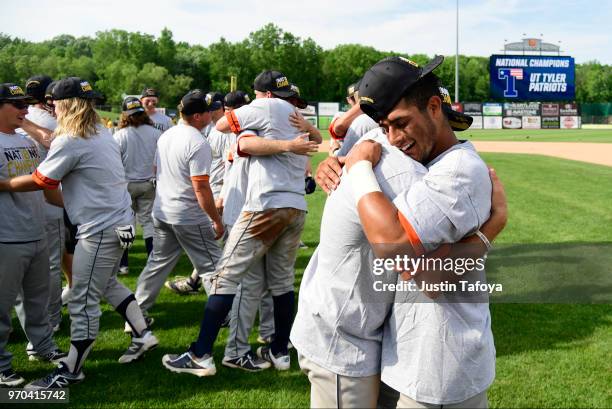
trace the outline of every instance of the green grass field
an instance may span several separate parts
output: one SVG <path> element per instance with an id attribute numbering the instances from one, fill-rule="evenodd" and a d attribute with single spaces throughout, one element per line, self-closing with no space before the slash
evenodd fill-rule
<path id="1" fill-rule="evenodd" d="M 161 342 L 160 347 L 138 362 L 125 366 L 115 362 L 129 343 L 121 318 L 106 305 L 101 320 L 101 333 L 85 367 L 86 381 L 70 389 L 70 407 L 137 408 L 222 407 L 307 407 L 309 403 L 309 383 L 299 370 L 296 357 L 292 355 L 292 370 L 282 373 L 272 370 L 251 374 L 221 366 L 227 329 L 223 329 L 214 351 L 218 370 L 216 377 L 206 378 L 172 374 L 163 368 L 160 361 L 163 354 L 184 351 L 197 334 L 205 300 L 204 295 L 181 297 L 163 289 L 152 314 L 155 319 L 154 329 Z M 492 322 L 497 352 L 497 378 L 489 392 L 490 407 L 572 407 L 597 408 L 612 407 L 612 304 L 491 304 Z M 499 154 L 483 154 L 484 160 L 496 168 L 506 187 L 510 212 L 509 224 L 498 240 L 499 244 L 520 244 L 522 248 L 553 243 L 584 243 L 611 244 L 612 168 L 538 156 Z M 319 225 L 325 194 L 319 190 L 308 197 L 309 211 L 303 239 L 311 248 L 299 252 L 296 268 L 297 272 L 296 291 L 299 287 L 301 275 L 318 241 Z M 15 355 L 14 368 L 29 380 L 42 376 L 51 369 L 51 365 L 28 362 L 24 351 L 26 340 L 16 320 L 9 348 Z M 131 274 L 123 280 L 132 289 L 145 262 L 143 241 L 139 239 L 130 256 Z M 519 272 L 541 260 L 524 257 L 520 246 L 510 266 Z M 56 338 L 63 349 L 69 346 L 68 316 Z M 184 256 L 175 273 L 186 276 L 192 269 Z M 253 348 L 257 345 L 254 333 L 251 338 Z M 316 163 L 325 156 L 320 154 L 314 157 Z"/>
<path id="2" fill-rule="evenodd" d="M 497 141 L 546 142 L 584 142 L 607 143 L 612 143 L 612 129 L 596 129 L 556 130 L 552 129 L 526 130 L 521 129 L 517 130 L 501 129 L 503 130 L 469 130 L 462 132 L 458 132 L 457 135 L 460 139 L 466 139 L 476 141 Z M 329 132 L 326 130 L 321 130 L 324 139 L 329 139 Z"/>

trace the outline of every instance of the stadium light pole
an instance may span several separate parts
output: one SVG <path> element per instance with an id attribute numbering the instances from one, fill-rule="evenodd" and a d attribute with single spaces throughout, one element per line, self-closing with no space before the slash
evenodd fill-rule
<path id="1" fill-rule="evenodd" d="M 459 0 L 456 0 L 456 48 L 455 71 L 455 102 L 458 103 L 459 101 Z"/>

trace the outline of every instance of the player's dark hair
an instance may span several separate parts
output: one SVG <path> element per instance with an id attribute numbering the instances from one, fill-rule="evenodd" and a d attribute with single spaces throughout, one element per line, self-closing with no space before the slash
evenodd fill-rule
<path id="1" fill-rule="evenodd" d="M 432 96 L 440 96 L 440 79 L 433 73 L 428 73 L 405 93 L 402 97 L 407 104 L 414 105 L 421 111 L 425 110 L 429 101 Z"/>
<path id="2" fill-rule="evenodd" d="M 121 129 L 127 127 L 138 127 L 145 124 L 153 126 L 153 122 L 145 112 L 138 112 L 131 115 L 127 115 L 126 113 L 122 113 L 121 116 L 118 127 Z"/>

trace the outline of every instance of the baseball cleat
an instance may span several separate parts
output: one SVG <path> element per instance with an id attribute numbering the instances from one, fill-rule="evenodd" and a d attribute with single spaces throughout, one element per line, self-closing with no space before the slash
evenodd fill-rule
<path id="1" fill-rule="evenodd" d="M 163 355 L 162 362 L 164 366 L 169 370 L 176 373 L 188 373 L 199 377 L 208 376 L 216 375 L 216 367 L 212 356 L 206 355 L 200 359 L 195 359 L 188 350 L 187 352 L 180 355 L 172 354 Z"/>
<path id="2" fill-rule="evenodd" d="M 270 346 L 262 346 L 257 349 L 257 356 L 266 361 L 272 364 L 277 370 L 282 371 L 290 369 L 290 358 L 289 354 L 283 355 L 279 353 L 276 357 L 272 352 Z"/>
<path id="3" fill-rule="evenodd" d="M 264 360 L 256 356 L 250 351 L 245 354 L 239 357 L 235 358 L 224 357 L 222 361 L 222 365 L 231 368 L 241 369 L 250 372 L 257 372 L 271 367 L 270 362 Z"/>
<path id="4" fill-rule="evenodd" d="M 154 318 L 146 316 L 144 317 L 148 328 L 149 328 L 153 325 L 154 321 Z M 131 327 L 127 321 L 126 321 L 124 325 L 124 333 L 130 334 L 132 331 Z"/>
<path id="5" fill-rule="evenodd" d="M 129 273 L 129 267 L 125 266 L 123 266 L 119 268 L 118 275 L 128 275 Z"/>
<path id="6" fill-rule="evenodd" d="M 257 342 L 263 344 L 269 344 L 273 341 L 274 337 L 275 336 L 272 336 L 264 337 L 260 335 L 257 339 Z M 294 348 L 292 343 L 289 341 L 287 345 L 287 349 L 292 349 Z"/>
<path id="7" fill-rule="evenodd" d="M 119 363 L 129 363 L 134 361 L 141 357 L 144 353 L 157 347 L 159 343 L 158 339 L 156 338 L 150 330 L 145 330 L 140 338 L 132 337 L 132 341 L 130 345 L 126 351 L 119 359 Z"/>
<path id="8" fill-rule="evenodd" d="M 5 370 L 0 372 L 0 387 L 15 387 L 20 385 L 25 382 L 25 379 L 20 376 L 11 368 Z"/>
<path id="9" fill-rule="evenodd" d="M 65 363 L 62 362 L 55 370 L 46 376 L 30 383 L 23 388 L 27 390 L 32 390 L 56 388 L 64 388 L 82 381 L 85 377 L 84 373 L 80 371 L 76 374 L 69 371 Z"/>
<path id="10" fill-rule="evenodd" d="M 59 349 L 55 349 L 45 354 L 31 353 L 28 352 L 29 360 L 32 361 L 44 361 L 53 363 L 57 365 L 60 361 L 68 356 L 68 353 L 64 352 Z"/>
<path id="11" fill-rule="evenodd" d="M 201 279 L 199 279 L 194 283 L 190 277 L 178 277 L 173 281 L 165 281 L 165 287 L 176 293 L 180 295 L 185 295 L 198 294 L 202 286 Z"/>

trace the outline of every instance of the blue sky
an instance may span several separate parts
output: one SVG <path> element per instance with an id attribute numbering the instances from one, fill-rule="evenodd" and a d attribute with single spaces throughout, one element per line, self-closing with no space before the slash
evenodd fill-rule
<path id="1" fill-rule="evenodd" d="M 149 0 L 145 2 L 109 0 L 22 0 L 3 3 L 0 19 L 0 31 L 9 35 L 36 41 L 47 39 L 59 34 L 93 35 L 98 31 L 116 28 L 158 35 L 163 27 L 168 27 L 174 34 L 176 40 L 207 45 L 223 37 L 231 41 L 239 41 L 268 22 L 273 22 L 285 30 L 302 37 L 310 37 L 325 48 L 332 48 L 338 44 L 357 43 L 405 53 L 455 54 L 455 0 L 420 1 L 408 0 L 338 0 L 275 1 L 253 0 L 200 1 L 192 0 Z M 612 36 L 609 28 L 612 24 L 612 1 L 528 0 L 459 0 L 460 54 L 487 56 L 501 50 L 505 41 L 520 41 L 524 33 L 529 37 L 543 38 L 547 42 L 560 44 L 564 53 L 574 56 L 579 63 L 595 60 L 612 65 L 612 49 L 609 45 Z"/>

